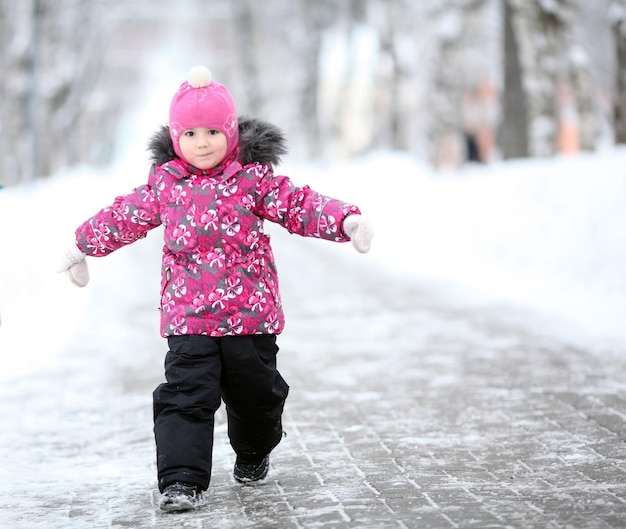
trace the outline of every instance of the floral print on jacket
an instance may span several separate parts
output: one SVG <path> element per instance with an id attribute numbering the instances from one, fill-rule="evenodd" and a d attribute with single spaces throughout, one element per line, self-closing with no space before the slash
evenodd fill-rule
<path id="1" fill-rule="evenodd" d="M 201 171 L 176 158 L 166 163 L 152 166 L 148 182 L 127 195 L 116 198 L 114 203 L 83 223 L 76 232 L 78 246 L 85 254 L 96 257 L 104 256 L 143 237 L 156 226 L 164 225 L 160 308 L 162 336 L 197 334 L 215 336 L 261 334 L 279 334 L 285 325 L 279 290 L 277 272 L 269 237 L 263 230 L 264 219 L 278 223 L 294 234 L 340 242 L 349 240 L 342 229 L 344 217 L 361 212 L 356 206 L 323 195 L 307 187 L 296 187 L 288 177 L 275 175 L 271 163 L 254 163 L 243 166 L 235 158 L 209 171 Z"/>

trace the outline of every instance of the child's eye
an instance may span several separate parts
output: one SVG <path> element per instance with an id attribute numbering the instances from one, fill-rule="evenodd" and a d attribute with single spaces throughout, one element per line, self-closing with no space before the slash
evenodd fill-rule
<path id="1" fill-rule="evenodd" d="M 188 137 L 193 137 L 194 135 L 194 131 L 190 130 L 188 130 L 184 132 L 184 135 Z"/>
<path id="2" fill-rule="evenodd" d="M 212 135 L 220 134 L 219 133 L 219 131 L 215 129 L 211 129 L 210 131 L 209 129 L 209 134 Z"/>

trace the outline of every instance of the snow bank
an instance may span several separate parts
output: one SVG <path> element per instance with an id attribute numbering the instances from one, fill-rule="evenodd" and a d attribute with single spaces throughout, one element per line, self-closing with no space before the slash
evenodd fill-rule
<path id="1" fill-rule="evenodd" d="M 621 339 L 626 333 L 622 317 L 626 311 L 626 210 L 623 206 L 626 201 L 626 150 L 618 149 L 598 154 L 543 160 L 509 161 L 486 166 L 471 166 L 457 172 L 435 173 L 405 155 L 377 153 L 355 162 L 308 169 L 301 177 L 314 187 L 358 203 L 377 226 L 377 234 L 370 258 L 401 273 L 438 282 L 467 302 L 518 304 L 540 312 L 544 317 L 564 324 L 565 331 L 601 340 Z M 288 174 L 298 174 L 298 168 L 293 166 Z"/>

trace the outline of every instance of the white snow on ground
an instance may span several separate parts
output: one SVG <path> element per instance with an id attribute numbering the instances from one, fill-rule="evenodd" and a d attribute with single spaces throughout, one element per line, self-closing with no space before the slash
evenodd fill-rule
<path id="1" fill-rule="evenodd" d="M 554 333 L 584 340 L 600 348 L 612 347 L 626 336 L 623 314 L 626 308 L 626 211 L 623 205 L 626 198 L 626 149 L 617 149 L 599 153 L 543 160 L 524 160 L 498 163 L 488 166 L 470 166 L 457 172 L 435 173 L 408 156 L 388 153 L 377 153 L 356 161 L 324 167 L 288 168 L 287 174 L 294 174 L 331 194 L 355 201 L 374 222 L 378 232 L 368 262 L 375 261 L 379 266 L 392 267 L 409 276 L 435 282 L 462 303 L 504 303 L 537 312 L 540 322 Z"/>

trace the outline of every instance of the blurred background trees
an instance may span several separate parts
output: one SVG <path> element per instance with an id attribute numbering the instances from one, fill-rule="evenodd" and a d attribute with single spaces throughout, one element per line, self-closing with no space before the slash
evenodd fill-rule
<path id="1" fill-rule="evenodd" d="M 47 176 L 64 167 L 82 164 L 101 165 L 112 162 L 123 115 L 142 104 L 160 80 L 167 79 L 170 97 L 191 66 L 204 63 L 233 92 L 240 112 L 272 121 L 286 130 L 292 154 L 314 158 L 357 155 L 375 149 L 393 149 L 414 153 L 436 167 L 454 167 L 469 160 L 485 163 L 495 159 L 551 156 L 626 142 L 626 0 L 301 0 L 210 0 L 125 0 L 0 0 L 0 64 L 3 74 L 0 84 L 0 187 Z M 166 122 L 169 100 L 164 100 L 159 120 Z M 136 138 L 137 147 L 143 149 L 147 138 Z"/>

